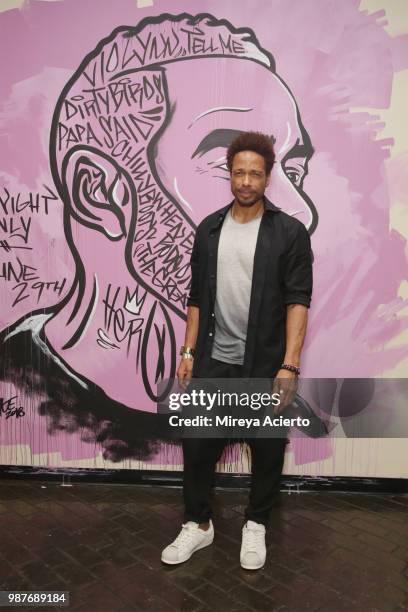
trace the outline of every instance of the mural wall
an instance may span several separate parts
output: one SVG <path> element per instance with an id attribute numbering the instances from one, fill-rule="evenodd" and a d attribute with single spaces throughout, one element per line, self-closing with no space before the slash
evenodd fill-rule
<path id="1" fill-rule="evenodd" d="M 174 375 L 184 334 L 190 278 L 189 262 L 196 225 L 203 217 L 232 200 L 225 155 L 229 143 L 241 130 L 260 130 L 274 137 L 277 160 L 266 195 L 278 206 L 302 221 L 311 235 L 315 264 L 315 285 L 302 367 L 304 377 L 335 378 L 340 386 L 348 378 L 408 377 L 406 240 L 408 235 L 407 182 L 408 139 L 404 102 L 408 80 L 408 9 L 403 1 L 313 0 L 203 1 L 154 0 L 22 2 L 3 2 L 0 17 L 1 72 L 0 151 L 0 421 L 0 464 L 157 469 L 180 469 L 181 449 L 160 436 L 156 415 L 157 383 Z M 289 445 L 285 473 L 405 476 L 401 441 L 369 440 L 296 439 Z M 238 445 L 227 449 L 220 470 L 247 471 L 247 449 Z"/>

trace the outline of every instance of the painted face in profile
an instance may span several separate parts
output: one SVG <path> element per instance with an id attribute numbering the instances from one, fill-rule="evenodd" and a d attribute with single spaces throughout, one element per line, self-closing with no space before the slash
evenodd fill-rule
<path id="1" fill-rule="evenodd" d="M 259 131 L 273 137 L 276 160 L 265 194 L 275 205 L 304 223 L 311 234 L 317 225 L 317 215 L 314 205 L 303 190 L 303 182 L 308 170 L 308 162 L 313 152 L 309 137 L 302 125 L 294 99 L 284 83 L 267 68 L 252 61 L 230 58 L 219 60 L 209 58 L 166 65 L 166 74 L 172 111 L 166 127 L 157 144 L 156 168 L 163 185 L 197 225 L 206 215 L 223 206 L 231 198 L 230 175 L 226 163 L 226 150 L 232 140 L 242 131 Z"/>

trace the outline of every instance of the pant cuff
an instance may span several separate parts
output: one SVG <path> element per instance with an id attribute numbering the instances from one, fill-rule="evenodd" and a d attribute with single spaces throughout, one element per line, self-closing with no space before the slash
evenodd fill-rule
<path id="1" fill-rule="evenodd" d="M 262 524 L 266 527 L 268 525 L 269 521 L 269 516 L 266 517 L 264 516 L 255 515 L 250 513 L 246 513 L 245 516 L 245 521 L 251 520 L 251 521 Z"/>
<path id="2" fill-rule="evenodd" d="M 198 524 L 203 523 L 209 522 L 209 520 L 213 517 L 211 516 L 199 517 L 188 514 L 184 514 L 184 523 L 190 521 L 198 523 Z"/>

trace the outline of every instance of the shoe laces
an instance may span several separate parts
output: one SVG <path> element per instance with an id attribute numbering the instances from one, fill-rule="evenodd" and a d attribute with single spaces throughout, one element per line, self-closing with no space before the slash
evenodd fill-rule
<path id="1" fill-rule="evenodd" d="M 244 546 L 248 552 L 258 552 L 260 546 L 262 546 L 264 542 L 264 532 L 262 529 L 250 527 L 245 527 L 244 532 Z"/>
<path id="2" fill-rule="evenodd" d="M 190 544 L 196 534 L 195 524 L 191 522 L 186 522 L 188 523 L 182 525 L 182 529 L 172 544 L 178 548 L 183 549 L 189 544 Z"/>

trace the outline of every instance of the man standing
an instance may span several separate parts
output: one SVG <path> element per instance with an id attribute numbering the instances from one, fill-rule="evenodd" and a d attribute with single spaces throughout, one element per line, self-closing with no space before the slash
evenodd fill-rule
<path id="1" fill-rule="evenodd" d="M 178 377 L 183 386 L 192 376 L 202 378 L 275 378 L 274 389 L 281 397 L 280 410 L 292 400 L 300 365 L 300 357 L 305 335 L 312 290 L 312 259 L 309 234 L 302 223 L 273 205 L 263 194 L 270 181 L 275 156 L 271 138 L 258 132 L 244 132 L 234 139 L 227 150 L 227 161 L 234 199 L 230 204 L 205 218 L 197 228 L 191 260 L 191 288 L 188 303 L 187 326 Z M 188 560 L 194 552 L 212 543 L 214 536 L 209 497 L 215 467 L 227 440 L 218 438 L 193 439 L 185 438 L 183 442 L 185 521 L 178 536 L 162 553 L 162 562 L 176 564 Z M 252 479 L 240 554 L 241 566 L 246 569 L 259 569 L 264 565 L 266 556 L 265 529 L 274 499 L 278 491 L 287 440 L 283 438 L 248 438 L 252 459 Z"/>

